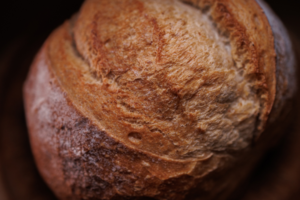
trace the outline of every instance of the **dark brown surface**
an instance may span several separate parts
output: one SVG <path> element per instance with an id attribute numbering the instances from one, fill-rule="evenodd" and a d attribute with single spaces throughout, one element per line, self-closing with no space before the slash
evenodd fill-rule
<path id="1" fill-rule="evenodd" d="M 36 37 L 26 38 L 22 40 L 16 40 L 15 45 L 10 45 L 2 55 L 0 72 L 1 70 L 1 108 L 0 112 L 1 116 L 1 142 L 0 146 L 1 150 L 0 158 L 1 172 L 1 176 L 5 186 L 4 188 L 11 200 L 26 199 L 55 199 L 52 194 L 40 178 L 35 168 L 30 151 L 26 132 L 21 95 L 21 88 L 29 65 L 33 56 L 45 37 L 47 32 L 41 40 Z M 300 150 L 300 142 L 299 135 L 300 131 L 297 127 L 295 132 L 284 140 L 281 146 L 272 151 L 266 158 L 253 176 L 252 185 L 246 191 L 246 199 L 274 199 L 279 200 L 298 199 L 299 192 L 300 166 L 298 157 Z M 290 5 L 288 2 L 283 5 L 276 8 L 282 13 L 287 12 L 286 17 L 289 20 L 287 24 L 291 24 L 296 29 L 297 21 L 297 12 L 292 12 L 294 7 L 288 7 L 292 11 L 288 13 L 284 8 Z M 260 195 L 260 198 L 254 195 Z M 276 1 L 272 4 L 276 5 Z M 32 47 L 32 51 L 28 50 Z"/>
<path id="2" fill-rule="evenodd" d="M 22 92 L 22 86 L 31 63 L 34 56 L 44 41 L 51 31 L 78 10 L 83 0 L 65 1 L 59 1 L 43 2 L 35 0 L 29 2 L 21 1 L 6 1 L 1 4 L 1 16 L 0 23 L 1 27 L 0 52 L 0 151 L 0 199 L 3 200 L 29 200 L 34 199 L 39 200 L 45 200 L 56 199 L 38 174 L 30 149 L 23 107 Z"/>

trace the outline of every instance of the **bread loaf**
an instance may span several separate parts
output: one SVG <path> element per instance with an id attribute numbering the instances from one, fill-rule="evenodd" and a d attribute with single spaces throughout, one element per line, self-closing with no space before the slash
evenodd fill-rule
<path id="1" fill-rule="evenodd" d="M 33 153 L 41 175 L 60 200 L 72 199 L 199 199 L 203 200 L 228 198 L 247 177 L 257 162 L 270 146 L 271 141 L 284 133 L 274 131 L 290 112 L 288 105 L 296 91 L 295 76 L 295 60 L 288 34 L 280 21 L 272 12 L 265 3 L 259 0 L 197 0 L 86 0 L 78 14 L 55 30 L 44 44 L 33 63 L 24 87 L 24 95 L 27 121 Z"/>

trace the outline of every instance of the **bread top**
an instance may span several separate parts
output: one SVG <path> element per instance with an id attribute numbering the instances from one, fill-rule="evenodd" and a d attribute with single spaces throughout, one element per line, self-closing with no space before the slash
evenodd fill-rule
<path id="1" fill-rule="evenodd" d="M 242 150 L 250 146 L 254 138 L 259 136 L 265 127 L 274 102 L 276 85 L 274 37 L 267 19 L 257 2 L 253 0 L 244 1 L 238 0 L 202 0 L 198 1 L 188 0 L 184 2 L 177 0 L 87 0 L 76 17 L 72 21 L 67 22 L 53 33 L 47 42 L 48 65 L 68 98 L 77 109 L 111 137 L 130 148 L 166 159 L 205 160 L 214 153 L 224 153 Z"/>

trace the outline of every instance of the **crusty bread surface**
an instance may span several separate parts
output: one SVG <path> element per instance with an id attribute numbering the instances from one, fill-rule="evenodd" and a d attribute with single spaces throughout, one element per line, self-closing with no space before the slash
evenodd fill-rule
<path id="1" fill-rule="evenodd" d="M 267 141 L 282 134 L 267 130 L 290 113 L 287 105 L 291 100 L 295 92 L 295 61 L 289 37 L 280 21 L 262 1 L 246 0 L 182 0 L 86 0 L 77 15 L 54 31 L 44 44 L 33 63 L 24 88 L 26 114 L 32 148 L 39 171 L 50 187 L 60 199 L 199 199 L 203 200 L 216 199 L 226 199 L 241 184 L 270 145 Z"/>

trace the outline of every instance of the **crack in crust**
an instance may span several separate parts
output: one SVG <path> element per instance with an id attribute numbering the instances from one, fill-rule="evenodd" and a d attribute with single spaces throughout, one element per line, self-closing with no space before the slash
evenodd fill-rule
<path id="1" fill-rule="evenodd" d="M 261 123 L 256 123 L 257 117 L 265 109 L 265 101 L 261 101 L 262 97 L 268 98 L 267 92 L 260 93 L 261 77 L 255 78 L 258 69 L 257 65 L 255 41 L 250 42 L 245 29 L 237 22 L 233 20 L 227 4 L 217 2 L 211 5 L 201 6 L 206 8 L 205 14 L 200 10 L 177 1 L 140 1 L 136 0 L 131 2 L 130 7 L 126 2 L 110 1 L 86 1 L 71 29 L 74 40 L 67 43 L 74 43 L 75 53 L 65 44 L 67 55 L 76 59 L 81 57 L 87 64 L 75 68 L 82 77 L 67 79 L 61 72 L 60 61 L 55 52 L 50 50 L 55 73 L 63 76 L 58 76 L 62 86 L 72 97 L 77 105 L 86 105 L 85 112 L 95 119 L 99 119 L 99 124 L 115 137 L 130 146 L 162 156 L 179 159 L 200 158 L 211 151 L 237 151 L 248 147 Z M 141 143 L 132 143 L 127 134 L 132 132 L 137 132 L 141 134 Z M 55 48 L 61 42 L 56 40 L 49 46 Z M 69 84 L 73 80 L 80 80 L 80 83 Z M 227 13 L 227 22 L 222 18 Z M 162 132 L 152 132 L 156 128 Z M 108 10 L 116 10 L 115 14 Z M 110 121 L 117 121 L 113 125 Z M 86 88 L 83 92 L 80 87 Z M 75 56 L 80 53 L 80 57 Z M 100 12 L 102 8 L 106 9 Z M 96 106 L 92 104 L 101 104 Z"/>

